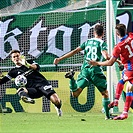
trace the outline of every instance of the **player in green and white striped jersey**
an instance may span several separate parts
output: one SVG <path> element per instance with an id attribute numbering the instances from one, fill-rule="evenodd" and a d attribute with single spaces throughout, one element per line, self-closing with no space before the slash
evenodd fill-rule
<path id="1" fill-rule="evenodd" d="M 61 60 L 68 58 L 83 50 L 84 50 L 84 60 L 83 64 L 81 68 L 81 71 L 78 76 L 78 78 L 75 82 L 74 75 L 75 72 L 72 69 L 70 72 L 66 73 L 65 77 L 70 79 L 70 89 L 74 97 L 78 97 L 84 88 L 89 86 L 91 83 L 95 85 L 102 95 L 103 97 L 102 101 L 106 116 L 106 119 L 110 119 L 110 115 L 108 105 L 110 102 L 107 89 L 107 83 L 106 78 L 101 67 L 99 66 L 92 66 L 87 62 L 90 60 L 100 61 L 104 58 L 103 57 L 107 60 L 111 58 L 107 52 L 107 45 L 102 39 L 104 32 L 103 26 L 99 24 L 97 24 L 94 28 L 94 38 L 89 39 L 74 50 L 54 60 L 54 64 L 58 64 Z"/>

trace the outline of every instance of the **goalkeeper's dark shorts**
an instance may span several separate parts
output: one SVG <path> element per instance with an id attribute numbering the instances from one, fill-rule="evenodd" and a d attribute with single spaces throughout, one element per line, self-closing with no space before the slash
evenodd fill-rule
<path id="1" fill-rule="evenodd" d="M 57 93 L 51 88 L 44 89 L 47 87 L 44 86 L 40 86 L 42 87 L 30 88 L 25 88 L 29 91 L 28 92 L 29 97 L 33 99 L 42 97 L 43 96 L 47 97 L 46 98 L 50 99 L 50 96 L 54 94 L 55 93 Z"/>

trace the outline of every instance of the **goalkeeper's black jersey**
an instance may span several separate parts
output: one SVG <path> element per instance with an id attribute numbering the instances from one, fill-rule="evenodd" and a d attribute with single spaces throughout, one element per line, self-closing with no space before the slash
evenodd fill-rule
<path id="1" fill-rule="evenodd" d="M 8 81 L 13 78 L 16 78 L 18 75 L 25 74 L 25 76 L 27 79 L 27 83 L 25 87 L 28 88 L 32 88 L 33 86 L 33 88 L 41 86 L 50 85 L 50 83 L 48 81 L 39 71 L 40 68 L 38 64 L 36 64 L 37 66 L 37 70 L 30 69 L 23 65 L 21 66 L 17 66 L 9 71 L 7 75 L 2 79 L 1 78 L 1 82 L 0 84 L 2 84 Z M 27 61 L 31 64 L 34 62 L 30 60 L 31 61 Z"/>

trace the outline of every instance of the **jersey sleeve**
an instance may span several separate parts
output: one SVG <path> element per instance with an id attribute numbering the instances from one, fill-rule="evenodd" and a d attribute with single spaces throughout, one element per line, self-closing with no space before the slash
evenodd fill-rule
<path id="1" fill-rule="evenodd" d="M 27 62 L 31 64 L 35 64 L 36 63 L 32 60 L 30 59 L 25 61 L 27 61 Z"/>
<path id="2" fill-rule="evenodd" d="M 107 52 L 108 48 L 107 50 L 107 45 L 104 41 L 102 44 L 101 50 L 103 51 L 106 50 Z"/>
<path id="3" fill-rule="evenodd" d="M 83 51 L 85 48 L 85 46 L 86 42 L 85 42 L 81 44 L 80 47 Z"/>
<path id="4" fill-rule="evenodd" d="M 7 77 L 11 80 L 11 79 L 16 77 L 17 76 L 17 72 L 15 68 L 14 68 L 10 70 L 6 76 Z"/>
<path id="5" fill-rule="evenodd" d="M 114 48 L 112 53 L 113 57 L 117 58 L 121 55 L 120 54 L 121 49 L 116 45 Z"/>
<path id="6" fill-rule="evenodd" d="M 37 69 L 35 70 L 39 71 L 40 69 L 40 68 L 39 64 L 32 60 L 27 60 L 27 62 L 31 64 L 35 64 L 37 67 Z"/>
<path id="7" fill-rule="evenodd" d="M 5 76 L 1 79 L 0 80 L 0 85 L 4 84 L 5 83 L 10 80 L 7 76 Z"/>

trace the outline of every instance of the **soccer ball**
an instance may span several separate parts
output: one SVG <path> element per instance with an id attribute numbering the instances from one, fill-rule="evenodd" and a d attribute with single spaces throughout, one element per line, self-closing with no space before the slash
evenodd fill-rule
<path id="1" fill-rule="evenodd" d="M 27 78 L 23 75 L 19 75 L 15 78 L 15 82 L 16 86 L 17 86 L 21 87 L 26 85 L 27 83 Z"/>

